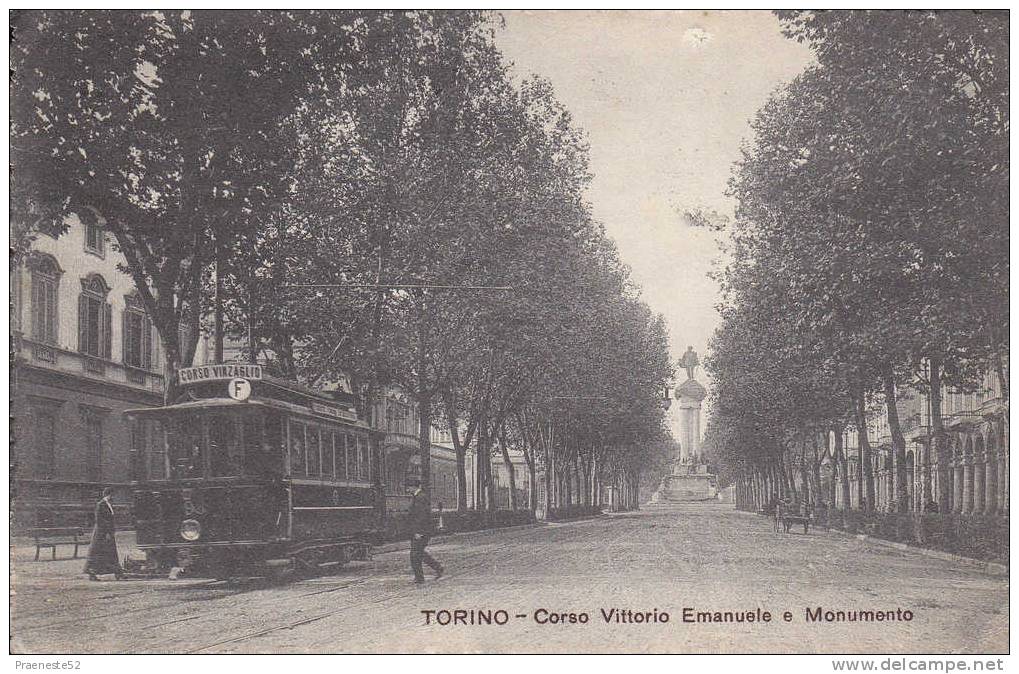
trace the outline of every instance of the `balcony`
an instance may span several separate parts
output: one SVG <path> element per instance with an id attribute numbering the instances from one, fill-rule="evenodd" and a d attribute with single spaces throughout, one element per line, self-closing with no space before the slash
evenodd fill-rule
<path id="1" fill-rule="evenodd" d="M 114 361 L 83 354 L 55 345 L 42 343 L 21 335 L 14 343 L 16 351 L 24 358 L 26 363 L 39 368 L 77 376 L 82 378 L 99 380 L 113 384 L 128 386 L 152 392 L 161 392 L 163 387 L 163 376 L 156 372 L 133 367 Z"/>

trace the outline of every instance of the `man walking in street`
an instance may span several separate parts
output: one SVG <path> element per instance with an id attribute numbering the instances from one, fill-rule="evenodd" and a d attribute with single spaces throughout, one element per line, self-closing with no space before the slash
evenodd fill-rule
<path id="1" fill-rule="evenodd" d="M 411 534 L 410 547 L 410 560 L 416 583 L 423 583 L 425 579 L 423 572 L 422 563 L 426 564 L 434 571 L 436 580 L 443 575 L 443 568 L 441 564 L 428 554 L 426 550 L 432 531 L 432 521 L 429 502 L 418 478 L 409 478 L 406 484 L 414 489 L 409 515 L 409 522 Z"/>

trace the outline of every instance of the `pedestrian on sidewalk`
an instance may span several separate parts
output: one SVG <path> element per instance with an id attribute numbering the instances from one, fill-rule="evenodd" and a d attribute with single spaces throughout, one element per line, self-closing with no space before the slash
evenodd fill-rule
<path id="1" fill-rule="evenodd" d="M 421 486 L 421 481 L 416 478 L 407 478 L 406 485 L 414 489 L 409 515 L 409 521 L 411 534 L 410 547 L 410 561 L 416 584 L 425 581 L 422 564 L 426 564 L 434 571 L 436 580 L 443 575 L 443 568 L 441 564 L 425 551 L 433 531 L 430 507 L 427 496 Z"/>
<path id="2" fill-rule="evenodd" d="M 120 565 L 115 536 L 115 528 L 114 511 L 111 501 L 113 489 L 108 487 L 103 489 L 101 498 L 97 503 L 95 509 L 95 522 L 84 572 L 88 575 L 90 580 L 97 581 L 99 574 L 114 574 L 118 580 L 123 577 L 123 570 Z"/>

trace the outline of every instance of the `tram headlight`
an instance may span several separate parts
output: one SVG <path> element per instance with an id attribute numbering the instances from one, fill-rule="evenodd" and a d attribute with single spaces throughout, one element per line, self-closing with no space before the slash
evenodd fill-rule
<path id="1" fill-rule="evenodd" d="M 182 522 L 180 529 L 180 533 L 182 538 L 188 541 L 194 541 L 199 539 L 201 532 L 201 525 L 197 520 L 191 519 L 187 519 Z"/>

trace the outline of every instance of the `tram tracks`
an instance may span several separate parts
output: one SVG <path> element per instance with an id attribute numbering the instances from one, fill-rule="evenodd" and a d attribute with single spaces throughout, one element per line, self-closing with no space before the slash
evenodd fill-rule
<path id="1" fill-rule="evenodd" d="M 88 620 L 99 620 L 129 615 L 136 617 L 140 615 L 173 609 L 185 608 L 205 602 L 225 601 L 234 597 L 244 591 L 224 591 L 218 596 L 204 596 L 134 608 L 120 609 L 103 613 L 89 613 Z M 56 629 L 82 623 L 82 618 L 71 618 L 39 624 L 24 624 L 24 620 L 45 615 L 41 612 L 19 613 L 15 629 L 19 632 L 33 632 Z M 289 596 L 290 599 L 299 599 L 311 596 L 344 590 L 367 582 L 372 576 L 368 576 L 326 588 L 319 588 Z M 178 591 L 213 589 L 228 589 L 229 581 L 209 580 L 209 581 L 171 589 Z M 218 609 L 210 608 L 209 610 L 196 613 L 180 618 L 146 626 L 142 629 L 192 620 L 214 612 Z M 116 594 L 102 595 L 102 599 L 117 599 L 151 592 L 151 590 L 140 590 Z M 263 604 L 279 603 L 280 597 L 269 597 Z M 256 589 L 270 589 L 273 584 L 267 584 Z"/>
<path id="2" fill-rule="evenodd" d="M 314 615 L 230 637 L 186 651 L 189 654 L 198 654 L 214 649 L 298 628 L 340 615 L 354 608 L 362 608 L 409 597 L 421 591 L 418 587 L 412 585 L 403 590 L 389 593 L 371 600 L 353 601 Z M 468 575 L 472 572 L 482 568 L 491 566 L 491 550 L 486 548 L 469 555 L 479 560 L 470 564 L 458 564 L 455 573 L 445 573 L 443 580 L 455 581 L 458 577 Z M 520 535 L 513 535 L 510 539 L 518 539 L 534 532 L 533 527 L 518 531 Z M 511 541 L 504 539 L 499 542 L 499 547 L 508 548 Z"/>
<path id="3" fill-rule="evenodd" d="M 230 584 L 216 580 L 180 586 L 133 590 L 121 593 L 103 594 L 104 602 L 160 590 L 191 595 L 151 605 L 113 610 L 112 606 L 91 606 L 103 613 L 88 613 L 87 620 L 129 617 L 129 622 L 115 621 L 106 638 L 112 643 L 135 643 L 138 651 L 155 652 L 183 652 L 180 644 L 190 641 L 199 643 L 185 652 L 193 653 L 212 652 L 273 634 L 294 630 L 355 610 L 404 599 L 421 592 L 421 588 L 413 585 L 403 559 L 407 549 L 388 551 L 376 556 L 377 565 L 347 569 L 360 575 L 329 582 L 333 577 L 323 576 L 286 583 L 266 583 L 254 588 L 238 589 Z M 485 533 L 480 540 L 468 542 L 458 537 L 437 542 L 437 547 L 449 544 L 461 548 L 450 561 L 451 571 L 440 583 L 466 581 L 480 576 L 474 572 L 484 568 L 496 569 L 499 563 L 523 555 L 534 556 L 534 548 L 520 549 L 519 542 L 539 532 L 541 528 L 528 528 Z M 54 632 L 82 623 L 86 616 L 82 616 L 30 625 L 15 624 L 15 631 L 40 639 L 41 633 Z M 352 592 L 340 605 L 317 606 L 320 610 L 310 615 L 296 615 L 332 594 L 346 591 Z M 203 644 L 197 635 L 219 632 L 230 623 L 241 628 L 237 633 Z M 282 617 L 288 614 L 292 618 L 272 624 L 252 625 L 246 630 L 238 623 L 269 617 Z M 289 585 L 292 593 L 273 592 L 275 585 L 284 588 Z M 584 538 L 583 527 L 576 527 L 573 537 Z M 22 618 L 43 617 L 47 613 L 22 614 Z M 399 585 L 394 587 L 395 569 L 399 568 Z M 264 597 L 249 596 L 263 590 L 270 590 Z M 243 598 L 243 603 L 230 605 L 230 599 Z M 49 634 L 45 641 L 61 638 L 56 634 Z M 292 591 L 297 584 L 303 584 L 299 591 Z M 75 638 L 67 629 L 64 636 Z"/>

